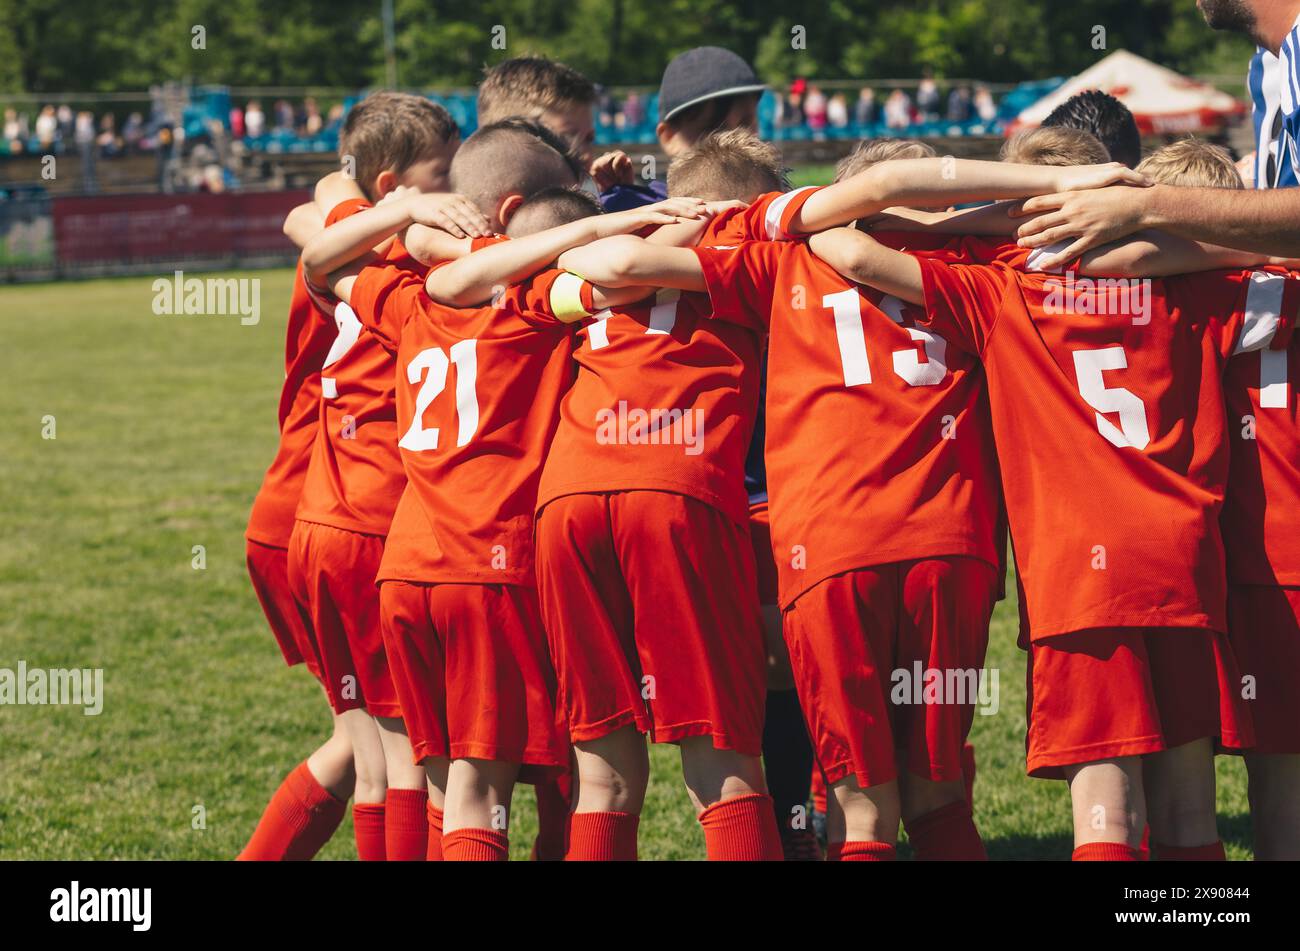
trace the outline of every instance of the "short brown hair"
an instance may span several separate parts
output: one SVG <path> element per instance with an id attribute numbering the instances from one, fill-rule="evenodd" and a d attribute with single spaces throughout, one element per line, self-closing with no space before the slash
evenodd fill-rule
<path id="1" fill-rule="evenodd" d="M 1110 163 L 1111 156 L 1101 141 L 1093 135 L 1083 130 L 1065 126 L 1043 126 L 1021 131 L 1010 138 L 1001 148 L 1001 160 L 1008 163 L 1045 166 L 1073 166 Z"/>
<path id="2" fill-rule="evenodd" d="M 838 182 L 857 174 L 880 162 L 907 159 L 935 158 L 938 154 L 935 149 L 922 141 L 893 138 L 881 138 L 872 140 L 862 140 L 855 147 L 851 153 L 837 163 L 834 180 Z"/>
<path id="3" fill-rule="evenodd" d="M 490 218 L 503 197 L 513 193 L 528 197 L 550 186 L 566 187 L 581 181 L 582 173 L 567 145 L 559 137 L 535 121 L 519 118 L 508 118 L 480 128 L 464 142 L 451 163 L 450 180 L 452 189 L 470 199 Z"/>
<path id="4" fill-rule="evenodd" d="M 357 184 L 371 199 L 378 197 L 370 194 L 376 177 L 385 170 L 401 173 L 413 165 L 432 157 L 432 153 L 459 136 L 459 128 L 445 108 L 421 96 L 397 92 L 380 91 L 373 93 L 352 107 L 347 116 L 340 134 L 339 151 L 341 157 L 351 156 Z"/>
<path id="5" fill-rule="evenodd" d="M 1244 188 L 1244 182 L 1227 149 L 1193 136 L 1166 145 L 1154 152 L 1137 165 L 1137 170 L 1159 183 L 1187 187 Z"/>
<path id="6" fill-rule="evenodd" d="M 549 186 L 524 199 L 508 224 L 507 234 L 513 237 L 528 235 L 603 213 L 601 204 L 594 196 L 578 187 Z"/>
<path id="7" fill-rule="evenodd" d="M 528 56 L 509 59 L 487 69 L 476 96 L 479 125 L 486 125 L 510 116 L 522 116 L 535 119 L 548 110 L 594 104 L 597 98 L 594 84 L 579 72 L 561 63 L 540 56 Z"/>
<path id="8" fill-rule="evenodd" d="M 739 200 L 748 201 L 768 192 L 785 190 L 788 186 L 781 154 L 775 146 L 762 141 L 751 131 L 739 128 L 709 134 L 671 162 L 667 175 L 668 195 L 679 197 L 695 197 L 711 201 Z"/>

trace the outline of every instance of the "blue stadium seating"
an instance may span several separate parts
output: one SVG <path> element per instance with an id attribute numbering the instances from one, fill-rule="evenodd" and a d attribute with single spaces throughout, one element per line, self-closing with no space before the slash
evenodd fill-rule
<path id="1" fill-rule="evenodd" d="M 1001 133 L 1007 123 L 1026 107 L 1058 87 L 1065 80 L 1055 78 L 1021 84 L 1002 98 L 996 120 L 989 123 L 976 119 L 963 123 L 932 121 L 916 123 L 905 129 L 889 129 L 882 123 L 863 125 L 853 123 L 841 128 L 826 128 L 818 135 L 829 140 L 866 138 L 904 134 L 917 137 L 948 137 L 993 135 Z M 249 149 L 270 153 L 309 153 L 334 151 L 337 147 L 337 129 L 327 129 L 312 137 L 302 138 L 289 131 L 277 130 L 243 140 Z M 186 109 L 184 123 L 187 136 L 202 135 L 213 118 L 228 126 L 231 101 L 228 89 L 221 87 L 201 87 L 194 92 L 191 105 Z M 613 143 L 654 144 L 659 95 L 652 93 L 643 98 L 643 119 L 634 126 L 596 125 L 596 142 L 601 145 Z M 771 141 L 810 141 L 815 133 L 806 126 L 775 126 L 776 97 L 768 91 L 760 102 L 758 113 L 760 135 Z M 445 107 L 466 136 L 477 127 L 476 102 L 472 92 L 452 94 L 435 94 L 428 97 Z M 360 94 L 344 100 L 345 111 L 362 98 Z"/>

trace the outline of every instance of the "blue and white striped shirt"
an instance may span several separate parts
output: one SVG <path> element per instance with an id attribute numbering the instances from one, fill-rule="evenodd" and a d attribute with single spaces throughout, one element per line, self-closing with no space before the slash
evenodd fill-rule
<path id="1" fill-rule="evenodd" d="M 1257 148 L 1255 178 L 1257 188 L 1294 187 L 1300 184 L 1300 105 L 1300 17 L 1284 41 L 1277 55 L 1260 47 L 1252 61 L 1248 77 L 1248 87 L 1251 95 Z"/>

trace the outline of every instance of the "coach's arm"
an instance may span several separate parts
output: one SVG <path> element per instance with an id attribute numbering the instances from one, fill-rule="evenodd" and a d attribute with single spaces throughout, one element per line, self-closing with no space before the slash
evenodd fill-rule
<path id="1" fill-rule="evenodd" d="M 1280 258 L 1300 258 L 1300 188 L 1265 190 L 1245 190 L 1157 185 L 1146 189 L 1106 188 L 1082 192 L 1064 192 L 1028 199 L 1021 209 L 1012 209 L 1012 217 L 1030 217 L 1019 229 L 1019 244 L 1034 249 L 1068 241 L 1066 249 L 1042 260 L 1043 269 L 1057 268 L 1090 250 L 1145 229 L 1156 229 L 1199 241 Z"/>

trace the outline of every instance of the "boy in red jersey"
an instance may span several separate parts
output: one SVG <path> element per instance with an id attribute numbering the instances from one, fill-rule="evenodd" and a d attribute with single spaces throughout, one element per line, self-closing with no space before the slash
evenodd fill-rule
<path id="1" fill-rule="evenodd" d="M 1277 272 L 1211 273 L 1147 284 L 1120 296 L 1105 282 L 1020 274 L 1004 266 L 968 267 L 898 254 L 851 230 L 814 237 L 812 246 L 848 275 L 925 307 L 924 324 L 985 361 L 1010 519 L 1031 628 L 1029 769 L 1032 775 L 1064 775 L 1070 783 L 1075 817 L 1076 859 L 1134 860 L 1145 819 L 1150 820 L 1153 855 L 1166 859 L 1222 859 L 1215 825 L 1212 738 L 1232 747 L 1250 744 L 1250 727 L 1220 712 L 1222 678 L 1233 689 L 1233 657 L 1227 644 L 1223 545 L 1215 521 L 1223 501 L 1228 452 L 1220 375 L 1229 356 L 1285 344 L 1300 298 L 1296 282 Z"/>
<path id="2" fill-rule="evenodd" d="M 305 663 L 323 684 L 325 675 L 311 626 L 290 592 L 288 544 L 317 434 L 321 397 L 320 369 L 337 335 L 333 322 L 316 310 L 300 268 L 295 280 L 286 350 L 286 376 L 279 405 L 281 444 L 254 502 L 248 526 L 248 567 L 255 589 L 288 664 Z M 372 95 L 351 112 L 342 148 L 377 191 L 405 182 L 435 189 L 445 184 L 446 166 L 460 139 L 444 110 L 414 96 Z M 355 784 L 354 751 L 342 718 L 335 714 L 334 736 L 285 779 L 267 809 L 239 859 L 311 859 L 337 827 Z M 318 186 L 314 214 L 295 213 L 286 224 L 286 232 L 300 241 L 303 231 L 357 192 L 355 183 L 334 174 Z"/>
<path id="3" fill-rule="evenodd" d="M 772 309 L 826 309 L 833 321 L 772 319 L 768 385 L 768 471 L 786 637 L 819 759 L 839 801 L 830 832 L 832 858 L 891 858 L 901 811 L 922 858 L 982 858 L 962 780 L 962 749 L 973 711 L 1000 561 L 995 542 L 999 508 L 996 468 L 982 403 L 982 375 L 976 361 L 950 352 L 941 338 L 910 327 L 900 302 L 866 300 L 802 247 L 763 243 L 773 257 L 754 273 L 736 276 L 731 300 L 748 295 L 745 319 L 766 329 Z M 951 175 L 933 176 L 938 161 L 928 164 L 900 162 L 898 174 L 880 164 L 870 174 L 881 186 L 862 214 L 874 213 L 904 197 L 910 204 L 943 204 L 987 194 L 1027 194 L 1058 179 L 1056 170 L 1022 170 L 1013 176 L 997 166 L 956 164 Z M 714 252 L 644 248 L 622 239 L 563 255 L 561 264 L 599 282 L 668 283 L 691 290 L 705 286 L 701 264 Z M 912 677 L 915 668 L 963 675 L 968 691 L 913 712 L 886 697 L 885 664 Z M 766 196 L 736 215 L 743 235 L 762 229 L 782 238 L 815 189 Z M 864 319 L 893 352 L 893 372 L 873 377 L 865 352 Z M 843 423 L 866 413 L 883 439 L 867 441 Z M 1099 181 L 1119 173 L 1093 169 L 1064 175 Z M 843 520 L 837 512 L 879 512 L 865 524 Z M 847 618 L 863 637 L 834 636 Z"/>
<path id="4" fill-rule="evenodd" d="M 1228 632 L 1245 682 L 1234 686 L 1249 697 L 1257 743 L 1244 754 L 1249 777 L 1255 858 L 1270 860 L 1300 859 L 1300 706 L 1300 489 L 1300 335 L 1293 335 L 1290 347 L 1240 354 L 1229 361 L 1224 379 L 1232 456 L 1226 499 L 1221 520 L 1227 550 L 1228 588 Z"/>
<path id="5" fill-rule="evenodd" d="M 1246 696 L 1254 724 L 1255 745 L 1245 752 L 1256 860 L 1295 860 L 1300 858 L 1300 745 L 1300 613 L 1300 337 L 1293 333 L 1290 347 L 1243 353 L 1229 360 L 1224 380 L 1232 452 L 1226 496 L 1220 521 L 1226 549 L 1228 580 L 1228 633 L 1244 682 L 1228 686 Z M 1238 171 L 1224 149 L 1190 138 L 1158 150 L 1138 167 L 1159 183 L 1195 187 L 1243 187 Z M 1193 261 L 1188 267 L 1211 266 Z"/>
<path id="6" fill-rule="evenodd" d="M 445 813 L 430 818 L 442 825 L 442 857 L 453 860 L 506 858 L 509 797 L 521 766 L 562 769 L 569 761 L 554 716 L 554 682 L 533 591 L 532 516 L 541 461 L 553 431 L 555 404 L 569 381 L 567 330 L 549 311 L 552 276 L 512 287 L 492 305 L 459 310 L 432 302 L 422 282 L 388 263 L 335 278 L 336 290 L 355 304 L 363 322 L 397 354 L 399 377 L 399 445 L 409 479 L 379 574 L 385 633 L 394 664 L 403 713 L 432 787 L 445 790 Z M 565 157 L 545 143 L 533 123 L 510 119 L 481 130 L 468 140 L 453 166 L 452 185 L 475 200 L 498 228 L 509 231 L 526 198 L 517 185 L 547 173 L 555 185 L 574 184 L 575 176 Z M 431 273 L 427 291 L 477 269 L 479 254 Z M 406 225 L 380 207 L 369 218 L 376 227 L 361 243 L 370 243 Z M 602 219 L 598 227 L 631 228 L 671 219 L 649 208 L 635 217 Z M 514 277 L 506 270 L 483 277 L 482 298 Z M 576 242 L 603 233 L 579 229 Z M 455 396 L 439 396 L 453 377 Z M 458 296 L 442 288 L 444 300 Z"/>
<path id="7" fill-rule="evenodd" d="M 383 857 L 386 829 L 392 835 L 397 856 L 423 855 L 424 802 L 395 802 L 393 823 L 384 823 L 384 799 L 403 800 L 402 790 L 386 797 L 383 747 L 358 705 L 368 687 L 377 709 L 383 704 L 383 662 L 364 638 L 366 612 L 360 603 L 337 606 L 352 586 L 339 580 L 327 585 L 321 545 L 314 545 L 316 568 L 288 555 L 294 536 L 290 513 L 306 514 L 310 534 L 322 533 L 325 526 L 383 539 L 383 492 L 341 476 L 351 445 L 364 443 L 363 456 L 383 443 L 383 368 L 366 358 L 365 340 L 358 343 L 345 313 L 330 313 L 331 303 L 312 298 L 300 268 L 295 300 L 301 301 L 302 321 L 290 327 L 290 360 L 281 404 L 282 446 L 255 503 L 249 530 L 249 561 L 254 583 L 274 625 L 299 631 L 301 645 L 285 659 L 304 658 L 321 680 L 335 713 L 335 736 L 284 782 L 241 858 L 310 858 L 336 827 L 355 782 L 358 805 L 355 811 L 359 850 L 367 857 Z M 372 96 L 351 110 L 340 146 L 370 195 L 380 195 L 400 185 L 445 189 L 447 167 L 460 139 L 446 111 L 421 97 L 383 93 Z M 336 172 L 318 187 L 317 204 L 329 203 L 331 220 L 344 217 L 364 206 L 361 188 Z M 458 217 L 473 231 L 487 223 L 474 220 L 478 212 L 455 196 L 442 196 L 443 215 L 432 209 L 430 218 L 453 228 Z M 361 670 L 353 658 L 346 628 L 356 631 Z M 313 593 L 304 591 L 309 573 L 321 582 Z M 322 364 L 332 371 L 326 381 L 319 376 Z M 350 566 L 350 555 L 331 560 Z M 423 777 L 417 775 L 419 796 L 423 796 Z"/>
<path id="8" fill-rule="evenodd" d="M 649 768 L 644 737 L 680 745 L 685 781 L 704 833 L 710 859 L 772 859 L 782 854 L 760 763 L 765 685 L 763 649 L 742 469 L 757 407 L 761 339 L 754 331 L 709 321 L 707 297 L 666 292 L 643 304 L 586 312 L 577 336 L 578 378 L 562 403 L 560 424 L 540 482 L 537 531 L 539 593 L 580 774 L 568 855 L 571 860 L 633 859 Z M 737 133 L 726 168 L 687 155 L 670 170 L 670 193 L 735 204 L 780 186 L 780 155 L 747 133 Z M 690 240 L 716 241 L 727 215 L 693 229 Z M 669 240 L 666 230 L 649 240 Z"/>

